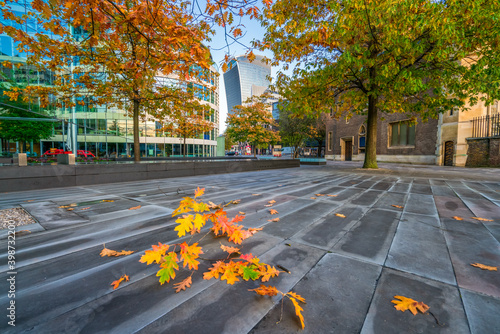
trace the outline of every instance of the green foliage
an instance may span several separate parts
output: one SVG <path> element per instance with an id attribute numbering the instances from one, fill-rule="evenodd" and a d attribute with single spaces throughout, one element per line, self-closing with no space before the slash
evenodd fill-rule
<path id="1" fill-rule="evenodd" d="M 0 138 L 13 141 L 25 142 L 36 141 L 42 139 L 47 139 L 52 136 L 53 124 L 50 122 L 36 121 L 0 120 Z M 8 99 L 0 98 L 0 116 L 7 117 L 36 118 L 45 118 L 41 113 L 30 112 L 31 109 L 29 104 L 23 102 L 13 101 L 8 101 Z"/>
<path id="2" fill-rule="evenodd" d="M 261 17 L 263 25 L 268 29 L 263 41 L 257 45 L 264 49 L 271 49 L 274 53 L 275 63 L 297 63 L 292 79 L 280 73 L 277 82 L 277 88 L 283 96 L 291 101 L 299 101 L 304 106 L 301 113 L 316 114 L 334 107 L 337 116 L 348 116 L 354 113 L 368 115 L 367 130 L 367 151 L 365 157 L 365 167 L 376 167 L 376 134 L 377 112 L 418 114 L 424 119 L 435 117 L 441 112 L 455 106 L 464 107 L 468 98 L 472 104 L 477 101 L 480 93 L 487 93 L 480 97 L 488 102 L 500 98 L 500 49 L 500 3 L 487 0 L 468 2 L 457 0 L 442 1 L 424 0 L 347 0 L 319 0 L 305 4 L 299 0 L 277 0 Z"/>

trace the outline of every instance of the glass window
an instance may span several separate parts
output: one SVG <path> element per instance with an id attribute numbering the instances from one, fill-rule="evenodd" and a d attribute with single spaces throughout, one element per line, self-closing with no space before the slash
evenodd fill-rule
<path id="1" fill-rule="evenodd" d="M 415 125 L 407 121 L 402 122 L 394 123 L 390 124 L 391 139 L 390 144 L 391 147 L 396 146 L 415 146 Z"/>

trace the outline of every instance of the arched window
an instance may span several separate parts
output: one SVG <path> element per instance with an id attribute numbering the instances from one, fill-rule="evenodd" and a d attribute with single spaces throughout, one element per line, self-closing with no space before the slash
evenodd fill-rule
<path id="1" fill-rule="evenodd" d="M 363 153 L 365 152 L 366 142 L 366 127 L 363 125 L 361 125 L 361 126 L 358 133 L 358 137 L 359 141 L 358 145 L 359 149 L 359 153 Z"/>

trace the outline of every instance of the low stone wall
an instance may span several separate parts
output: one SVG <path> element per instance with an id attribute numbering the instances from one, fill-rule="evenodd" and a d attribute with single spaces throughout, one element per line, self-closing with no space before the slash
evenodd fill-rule
<path id="1" fill-rule="evenodd" d="M 500 167 L 500 138 L 497 137 L 493 138 L 467 138 L 468 145 L 466 167 Z"/>
<path id="2" fill-rule="evenodd" d="M 217 174 L 252 171 L 271 169 L 300 167 L 300 160 L 286 159 L 277 160 L 216 161 L 198 162 L 187 161 L 148 163 L 138 163 L 77 165 L 48 165 L 20 167 L 16 166 L 6 166 L 0 167 L 0 192 L 6 192 L 75 186 L 156 179 L 189 176 Z"/>

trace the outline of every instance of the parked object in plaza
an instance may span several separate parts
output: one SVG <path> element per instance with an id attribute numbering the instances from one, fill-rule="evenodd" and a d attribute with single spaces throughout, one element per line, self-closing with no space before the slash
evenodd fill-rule
<path id="1" fill-rule="evenodd" d="M 49 156 L 55 156 L 59 154 L 70 154 L 74 153 L 70 151 L 66 151 L 62 149 L 57 149 L 53 148 L 43 153 L 45 154 L 41 155 L 46 157 Z M 82 150 L 77 150 L 77 154 L 78 156 L 89 157 L 94 157 L 96 156 L 92 153 L 88 151 Z"/>

